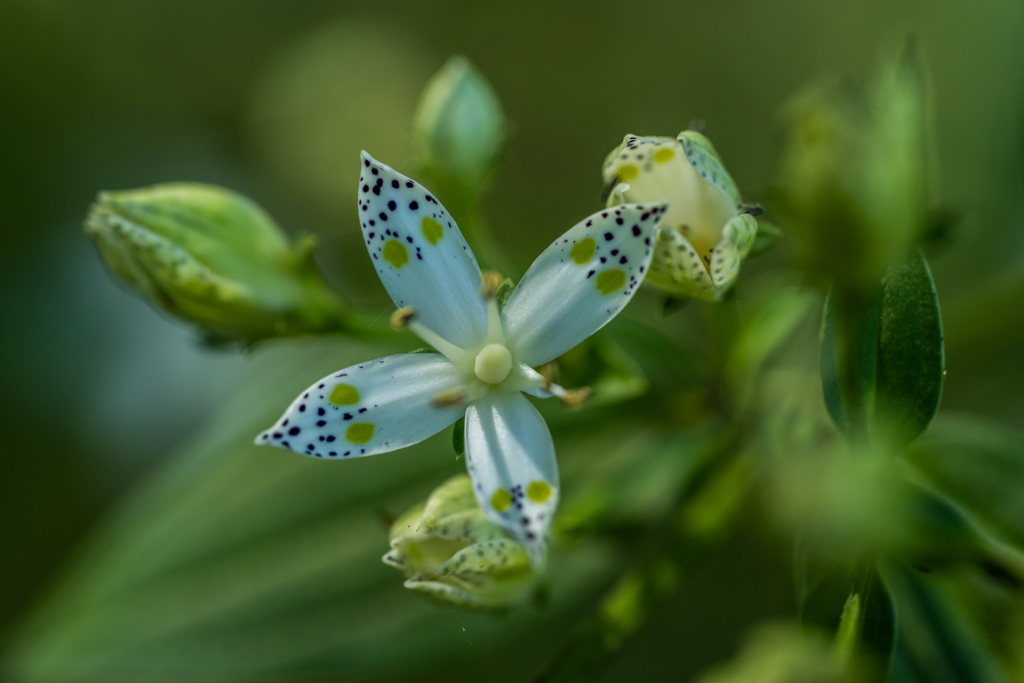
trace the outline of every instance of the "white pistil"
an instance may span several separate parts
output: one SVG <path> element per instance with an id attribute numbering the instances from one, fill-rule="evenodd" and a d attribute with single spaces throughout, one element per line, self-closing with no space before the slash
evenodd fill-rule
<path id="1" fill-rule="evenodd" d="M 480 351 L 475 360 L 474 369 L 476 377 L 488 384 L 497 384 L 503 381 L 508 376 L 512 366 L 511 354 L 504 345 L 497 343 L 492 343 L 487 345 Z"/>

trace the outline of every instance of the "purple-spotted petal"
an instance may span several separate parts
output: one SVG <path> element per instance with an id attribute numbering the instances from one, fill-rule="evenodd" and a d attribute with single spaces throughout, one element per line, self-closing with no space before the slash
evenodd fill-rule
<path id="1" fill-rule="evenodd" d="M 537 258 L 515 289 L 502 312 L 508 347 L 517 361 L 532 366 L 538 366 L 566 352 L 605 325 L 630 301 L 650 265 L 658 225 L 667 207 L 665 201 L 649 204 L 630 204 L 612 207 L 588 217 L 565 233 Z"/>
<path id="2" fill-rule="evenodd" d="M 358 212 L 363 238 L 380 279 L 397 306 L 414 308 L 421 323 L 453 344 L 464 349 L 478 346 L 487 332 L 487 308 L 480 295 L 481 275 L 475 258 L 454 220 L 434 196 L 422 186 L 362 152 L 358 197 Z"/>
<path id="3" fill-rule="evenodd" d="M 274 426 L 257 436 L 255 444 L 277 446 L 317 458 L 352 458 L 395 450 L 422 441 L 455 422 L 464 412 L 459 408 L 436 408 L 430 402 L 437 394 L 466 383 L 464 375 L 442 355 L 430 353 L 393 355 L 352 366 L 321 379 L 298 396 Z"/>
<path id="4" fill-rule="evenodd" d="M 467 469 L 472 480 L 477 501 L 488 517 L 508 531 L 526 546 L 535 566 L 543 566 L 553 516 L 559 499 L 559 481 L 553 441 L 544 419 L 528 399 L 519 392 L 493 392 L 486 397 L 471 404 L 466 412 L 465 435 L 465 450 Z"/>

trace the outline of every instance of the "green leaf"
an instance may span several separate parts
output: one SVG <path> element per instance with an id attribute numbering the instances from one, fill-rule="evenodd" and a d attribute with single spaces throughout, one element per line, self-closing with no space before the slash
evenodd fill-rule
<path id="1" fill-rule="evenodd" d="M 452 435 L 452 443 L 453 449 L 457 458 L 461 458 L 464 454 L 465 450 L 465 417 L 461 417 L 454 425 Z"/>
<path id="2" fill-rule="evenodd" d="M 977 632 L 957 612 L 941 582 L 947 579 L 924 574 L 899 563 L 886 563 L 881 569 L 900 615 L 898 643 L 894 666 L 895 679 L 901 681 L 935 681 L 941 683 L 994 683 L 1008 679 L 998 674 L 992 657 L 985 650 Z"/>
<path id="3" fill-rule="evenodd" d="M 929 433 L 905 452 L 904 457 L 929 483 L 960 506 L 977 521 L 1020 549 L 1024 549 L 1024 439 L 1018 434 L 981 418 L 964 415 L 944 416 Z"/>
<path id="4" fill-rule="evenodd" d="M 897 449 L 909 444 L 926 429 L 938 407 L 945 373 L 943 335 L 937 294 L 925 256 L 918 250 L 892 264 L 884 276 L 877 310 L 870 298 L 849 302 L 833 291 L 826 302 L 822 328 L 820 366 L 826 405 L 837 426 L 849 435 L 849 383 L 854 381 L 864 394 L 867 424 L 872 436 Z M 843 329 L 853 330 L 854 339 L 848 340 L 857 367 L 846 367 L 839 361 L 843 356 Z M 843 379 L 844 366 L 855 378 Z"/>
<path id="5" fill-rule="evenodd" d="M 876 398 L 876 424 L 895 445 L 901 446 L 911 442 L 924 432 L 938 409 L 945 372 L 945 360 L 942 325 L 937 292 L 926 259 L 918 249 L 914 254 L 899 260 L 887 271 L 883 286 Z"/>

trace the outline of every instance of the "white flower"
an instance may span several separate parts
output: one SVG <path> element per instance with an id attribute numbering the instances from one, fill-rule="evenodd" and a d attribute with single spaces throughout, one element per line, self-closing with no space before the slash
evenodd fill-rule
<path id="1" fill-rule="evenodd" d="M 363 236 L 381 281 L 399 308 L 398 317 L 441 354 L 398 354 L 346 368 L 319 380 L 297 398 L 274 426 L 258 436 L 255 443 L 275 445 L 318 458 L 354 458 L 395 450 L 424 440 L 465 416 L 465 457 L 475 496 L 486 515 L 526 546 L 535 565 L 542 566 L 552 518 L 559 498 L 559 478 L 552 437 L 542 417 L 523 392 L 543 398 L 566 393 L 533 369 L 563 354 L 605 325 L 629 302 L 649 267 L 657 228 L 667 203 L 616 206 L 592 215 L 558 238 L 531 266 L 500 312 L 490 287 L 486 287 L 474 256 L 451 216 L 424 187 L 364 154 L 357 202 Z"/>
<path id="2" fill-rule="evenodd" d="M 607 156 L 603 170 L 605 183 L 611 190 L 609 206 L 624 202 L 670 200 L 671 207 L 663 221 L 646 284 L 672 295 L 689 296 L 711 301 L 718 299 L 732 286 L 757 234 L 757 221 L 742 208 L 739 192 L 710 141 L 700 133 L 685 130 L 677 138 L 626 136 L 621 144 Z"/>

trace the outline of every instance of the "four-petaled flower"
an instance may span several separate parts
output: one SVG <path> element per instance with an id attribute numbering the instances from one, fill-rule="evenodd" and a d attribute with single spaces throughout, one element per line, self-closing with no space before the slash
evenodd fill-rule
<path id="1" fill-rule="evenodd" d="M 552 438 L 543 418 L 522 392 L 543 398 L 566 393 L 533 369 L 563 354 L 605 325 L 629 302 L 649 267 L 656 230 L 668 204 L 623 205 L 592 214 L 556 240 L 532 265 L 499 313 L 493 286 L 486 285 L 475 258 L 452 217 L 424 187 L 363 153 L 357 207 L 364 239 L 381 280 L 399 309 L 394 316 L 442 354 L 395 354 L 344 369 L 319 380 L 298 397 L 274 426 L 258 436 L 255 443 L 273 445 L 318 458 L 353 458 L 395 450 L 424 440 L 465 416 L 465 458 L 477 501 L 489 517 L 526 546 L 535 565 L 542 565 L 552 517 L 559 498 L 559 477 Z"/>

